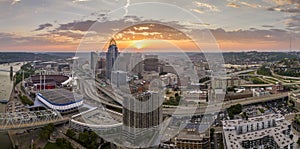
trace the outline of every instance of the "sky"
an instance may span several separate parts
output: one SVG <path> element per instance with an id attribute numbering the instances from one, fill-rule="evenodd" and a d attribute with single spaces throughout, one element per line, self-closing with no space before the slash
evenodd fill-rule
<path id="1" fill-rule="evenodd" d="M 206 51 L 218 49 L 222 51 L 290 51 L 290 42 L 293 51 L 298 51 L 300 46 L 300 0 L 38 0 L 0 0 L 0 51 L 52 52 L 73 52 L 82 50 L 86 51 L 98 51 L 105 50 L 108 42 L 111 38 L 115 38 L 120 49 L 151 50 L 165 51 L 176 48 L 186 51 L 196 51 L 200 49 Z"/>

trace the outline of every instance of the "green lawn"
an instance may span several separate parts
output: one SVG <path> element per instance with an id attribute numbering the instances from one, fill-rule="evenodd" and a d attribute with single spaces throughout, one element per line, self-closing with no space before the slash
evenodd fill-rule
<path id="1" fill-rule="evenodd" d="M 61 148 L 54 143 L 52 143 L 48 142 L 45 146 L 44 149 L 59 149 Z"/>

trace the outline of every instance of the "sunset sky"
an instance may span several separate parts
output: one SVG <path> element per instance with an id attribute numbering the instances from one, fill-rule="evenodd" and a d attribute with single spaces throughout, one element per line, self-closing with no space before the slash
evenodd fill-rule
<path id="1" fill-rule="evenodd" d="M 175 45 L 187 51 L 193 51 L 196 49 L 195 40 L 201 48 L 209 49 L 218 47 L 223 51 L 289 51 L 290 39 L 292 40 L 292 49 L 298 52 L 300 45 L 300 0 L 0 0 L 0 51 L 13 51 L 40 52 L 57 51 L 66 52 L 70 51 L 74 52 L 78 49 L 97 51 L 102 50 L 111 37 L 115 38 L 121 50 L 128 47 L 137 49 L 158 50 L 172 49 Z M 146 2 L 157 2 L 151 4 Z"/>

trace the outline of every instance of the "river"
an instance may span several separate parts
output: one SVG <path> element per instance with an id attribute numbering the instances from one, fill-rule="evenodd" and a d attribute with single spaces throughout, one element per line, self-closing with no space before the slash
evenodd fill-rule
<path id="1" fill-rule="evenodd" d="M 13 70 L 16 71 L 18 71 L 23 63 L 15 62 L 17 63 L 4 64 L 0 64 L 0 95 L 0 100 L 5 99 L 9 100 L 10 95 L 13 87 L 13 81 L 10 80 L 10 66 L 13 66 Z M 7 132 L 0 132 L 0 142 L 1 146 L 0 148 L 7 149 L 11 147 L 11 143 L 9 138 Z M 0 113 L 6 112 L 5 111 L 5 104 L 0 104 Z M 9 72 L 1 71 L 1 70 L 6 70 Z"/>

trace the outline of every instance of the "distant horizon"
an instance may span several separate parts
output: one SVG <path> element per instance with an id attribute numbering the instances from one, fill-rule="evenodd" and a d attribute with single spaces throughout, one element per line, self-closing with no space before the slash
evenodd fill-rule
<path id="1" fill-rule="evenodd" d="M 158 0 L 154 3 L 147 0 L 120 0 L 111 2 L 107 1 L 83 0 L 72 0 L 68 1 L 52 0 L 39 1 L 25 0 L 20 0 L 12 2 L 11 0 L 0 0 L 0 20 L 0 52 L 21 52 L 25 51 L 36 52 L 76 52 L 78 47 L 81 49 L 99 49 L 105 46 L 111 38 L 115 38 L 120 49 L 130 46 L 139 49 L 148 48 L 160 51 L 174 46 L 183 49 L 196 50 L 195 45 L 204 49 L 214 49 L 219 48 L 223 52 L 239 52 L 256 51 L 271 52 L 275 51 L 280 52 L 298 51 L 300 46 L 300 38 L 299 25 L 300 11 L 296 11 L 300 5 L 300 1 L 264 0 L 257 1 L 241 0 L 229 0 L 199 1 L 193 0 L 189 1 L 177 0 L 168 1 L 164 0 Z M 159 40 L 164 41 L 163 45 Z"/>
<path id="2" fill-rule="evenodd" d="M 0 51 L 0 53 L 36 53 L 40 54 L 47 53 L 86 53 L 95 52 L 102 53 L 106 53 L 106 51 L 80 51 L 76 52 L 62 51 L 47 51 L 43 52 L 37 51 L 5 51 Z M 221 53 L 247 53 L 251 52 L 264 53 L 300 53 L 300 51 L 260 51 L 250 50 L 248 51 L 221 51 Z M 163 52 L 156 52 L 149 51 L 145 52 L 124 52 L 127 53 L 180 53 L 182 52 L 171 51 L 167 52 L 161 51 Z M 198 51 L 200 52 L 192 51 L 186 51 L 183 53 L 219 53 L 217 52 L 204 52 Z M 120 53 L 125 53 L 121 51 L 120 51 Z"/>

